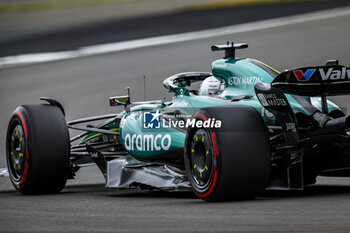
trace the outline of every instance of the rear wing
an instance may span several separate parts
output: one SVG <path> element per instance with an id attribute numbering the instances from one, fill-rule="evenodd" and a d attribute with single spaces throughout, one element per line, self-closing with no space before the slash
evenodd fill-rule
<path id="1" fill-rule="evenodd" d="M 350 68 L 340 65 L 328 65 L 324 66 L 305 67 L 283 72 L 278 75 L 271 83 L 271 86 L 279 88 L 285 93 L 306 96 L 325 96 L 346 95 L 350 94 Z"/>
<path id="2" fill-rule="evenodd" d="M 321 114 L 311 103 L 308 99 L 304 99 L 304 107 L 310 111 L 309 113 L 318 121 L 321 127 L 325 127 L 325 122 L 329 121 L 328 113 L 327 96 L 344 95 L 350 94 L 350 68 L 340 65 L 339 66 L 337 61 L 332 63 L 328 62 L 326 66 L 305 67 L 283 72 L 278 75 L 270 84 L 260 82 L 255 84 L 254 88 L 259 101 L 264 108 L 273 113 L 283 129 L 286 140 L 286 145 L 293 146 L 298 145 L 299 137 L 299 132 L 297 126 L 297 121 L 294 113 L 285 95 L 286 94 L 305 96 L 321 96 L 322 112 Z"/>

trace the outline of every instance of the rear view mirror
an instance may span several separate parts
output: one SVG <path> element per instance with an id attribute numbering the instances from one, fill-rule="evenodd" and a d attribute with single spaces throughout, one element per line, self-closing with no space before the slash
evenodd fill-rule
<path id="1" fill-rule="evenodd" d="M 112 106 L 129 105 L 130 103 L 130 96 L 126 95 L 128 96 L 119 96 L 111 97 L 109 98 L 109 102 L 110 106 Z"/>

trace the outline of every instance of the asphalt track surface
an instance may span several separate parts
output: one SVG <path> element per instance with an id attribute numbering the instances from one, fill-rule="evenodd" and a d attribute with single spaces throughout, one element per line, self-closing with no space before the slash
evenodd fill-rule
<path id="1" fill-rule="evenodd" d="M 91 45 L 136 39 L 194 31 L 219 27 L 236 24 L 299 14 L 331 8 L 349 6 L 350 4 L 348 0 L 324 0 L 316 2 L 306 2 L 279 4 L 269 4 L 263 5 L 222 8 L 202 11 L 192 11 L 186 10 L 170 13 L 136 17 L 124 19 L 105 20 L 101 22 L 89 23 L 56 28 L 39 33 L 33 35 L 29 35 L 7 41 L 0 42 L 0 57 L 28 53 L 69 50 Z"/>
<path id="2" fill-rule="evenodd" d="M 76 180 L 70 181 L 62 193 L 57 195 L 23 196 L 14 191 L 8 178 L 0 178 L 0 232 L 7 232 L 140 232 L 336 232 L 350 232 L 350 178 L 318 178 L 318 183 L 299 192 L 267 192 L 256 200 L 225 203 L 204 203 L 189 193 L 171 194 L 156 192 L 133 190 L 104 190 L 103 178 L 94 166 L 80 170 Z M 143 74 L 147 79 L 147 99 L 157 99 L 164 96 L 170 99 L 171 97 L 162 86 L 162 80 L 172 74 L 185 71 L 210 71 L 211 61 L 221 57 L 222 53 L 214 53 L 209 51 L 210 45 L 230 40 L 248 42 L 250 47 L 246 50 L 237 52 L 239 56 L 256 58 L 281 70 L 307 65 L 323 64 L 327 59 L 336 58 L 343 64 L 350 65 L 350 24 L 350 15 L 290 25 L 168 45 L 156 46 L 102 55 L 0 70 L 0 107 L 0 128 L 2 155 L 4 151 L 4 138 L 8 118 L 17 105 L 35 103 L 39 103 L 39 96 L 50 96 L 58 99 L 65 106 L 68 120 L 85 116 L 115 112 L 120 110 L 108 106 L 108 96 L 123 94 L 123 87 L 130 86 L 133 100 L 143 100 Z M 341 106 L 349 109 L 350 104 L 349 97 L 339 97 L 334 100 Z M 0 168 L 5 166 L 4 156 L 0 157 Z"/>

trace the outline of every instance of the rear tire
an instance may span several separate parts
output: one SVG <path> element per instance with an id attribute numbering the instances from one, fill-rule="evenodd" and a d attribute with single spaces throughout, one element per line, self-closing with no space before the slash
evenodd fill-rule
<path id="1" fill-rule="evenodd" d="M 206 201 L 222 201 L 253 198 L 262 193 L 266 187 L 268 181 L 270 166 L 270 151 L 267 131 L 264 123 L 260 115 L 254 108 L 247 106 L 222 106 L 218 107 L 211 107 L 202 109 L 193 116 L 196 120 L 205 121 L 210 118 L 212 119 L 221 120 L 222 124 L 220 128 L 188 128 L 185 146 L 185 163 L 188 176 L 193 189 L 197 196 Z"/>
<path id="2" fill-rule="evenodd" d="M 33 194 L 56 193 L 60 192 L 65 186 L 69 172 L 70 147 L 68 130 L 65 118 L 62 112 L 58 107 L 44 104 L 38 105 L 26 105 L 18 107 L 13 113 L 10 119 L 7 132 L 6 143 L 6 150 L 7 164 L 10 178 L 12 183 L 17 190 L 24 194 Z"/>

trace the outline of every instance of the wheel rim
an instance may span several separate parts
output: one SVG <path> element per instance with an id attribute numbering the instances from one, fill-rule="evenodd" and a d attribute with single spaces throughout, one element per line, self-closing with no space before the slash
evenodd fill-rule
<path id="1" fill-rule="evenodd" d="M 212 153 L 211 140 L 208 132 L 204 129 L 200 129 L 195 132 L 192 138 L 191 143 L 190 156 L 191 176 L 194 182 L 193 183 L 197 188 L 201 189 L 205 189 L 210 186 L 213 169 L 213 158 Z"/>
<path id="2" fill-rule="evenodd" d="M 26 146 L 23 127 L 18 123 L 14 125 L 11 135 L 10 133 L 9 136 L 10 143 L 9 148 L 9 155 L 8 153 L 9 159 L 9 167 L 14 180 L 19 182 L 22 178 L 24 173 L 26 160 L 25 152 L 26 150 Z"/>

